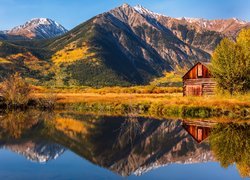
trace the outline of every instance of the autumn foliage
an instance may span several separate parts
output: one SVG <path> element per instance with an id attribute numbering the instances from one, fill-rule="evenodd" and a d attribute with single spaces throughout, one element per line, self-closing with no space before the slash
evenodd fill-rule
<path id="1" fill-rule="evenodd" d="M 217 82 L 219 88 L 225 92 L 229 92 L 231 95 L 240 92 L 245 92 L 249 91 L 250 87 L 250 33 L 250 29 L 243 29 L 238 36 L 236 42 L 229 39 L 223 39 L 214 52 L 212 58 L 212 64 L 211 71 Z"/>
<path id="2" fill-rule="evenodd" d="M 1 93 L 4 98 L 7 105 L 10 106 L 24 106 L 28 104 L 30 98 L 31 88 L 29 84 L 21 77 L 19 73 L 15 73 L 17 74 L 12 75 L 2 83 Z"/>

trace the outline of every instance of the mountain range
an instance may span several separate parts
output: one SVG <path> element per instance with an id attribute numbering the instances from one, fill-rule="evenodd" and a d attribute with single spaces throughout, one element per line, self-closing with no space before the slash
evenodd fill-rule
<path id="1" fill-rule="evenodd" d="M 174 18 L 153 12 L 139 5 L 134 7 L 124 3 L 123 5 L 104 13 L 98 15 L 68 31 L 61 25 L 49 19 L 44 18 L 34 19 L 9 31 L 1 31 L 0 36 L 0 73 L 2 79 L 6 77 L 10 74 L 19 71 L 29 81 L 34 84 L 39 84 L 63 86 L 72 85 L 104 86 L 121 85 L 147 84 L 154 78 L 162 76 L 165 71 L 175 71 L 179 69 L 188 68 L 198 61 L 210 61 L 211 54 L 220 41 L 225 37 L 235 39 L 241 29 L 250 27 L 250 23 L 236 19 L 210 20 L 195 18 Z"/>

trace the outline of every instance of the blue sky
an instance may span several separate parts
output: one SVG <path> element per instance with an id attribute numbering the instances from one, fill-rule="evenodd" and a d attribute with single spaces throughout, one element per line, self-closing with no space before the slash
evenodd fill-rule
<path id="1" fill-rule="evenodd" d="M 0 0 L 0 30 L 9 29 L 17 25 L 23 24 L 23 23 L 32 18 L 39 17 L 48 17 L 60 23 L 68 29 L 70 29 L 77 25 L 98 14 L 104 12 L 121 5 L 127 3 L 133 6 L 137 4 L 140 4 L 152 11 L 174 17 L 195 17 L 211 19 L 220 19 L 236 17 L 242 20 L 250 21 L 250 0 Z"/>

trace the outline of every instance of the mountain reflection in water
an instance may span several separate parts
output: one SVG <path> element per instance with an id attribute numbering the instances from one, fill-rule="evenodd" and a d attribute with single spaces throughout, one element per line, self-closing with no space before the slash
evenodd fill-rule
<path id="1" fill-rule="evenodd" d="M 211 125 L 195 123 L 190 121 L 172 120 L 162 120 L 132 116 L 103 116 L 89 115 L 77 113 L 63 113 L 43 112 L 32 110 L 27 112 L 14 112 L 7 114 L 2 114 L 0 118 L 0 146 L 22 155 L 32 161 L 45 163 L 62 155 L 67 149 L 92 163 L 114 172 L 122 176 L 141 175 L 158 167 L 165 166 L 169 164 L 185 164 L 202 163 L 210 161 L 219 161 L 224 168 L 235 163 L 242 177 L 250 177 L 250 139 L 250 126 L 246 124 L 216 124 L 211 130 Z"/>

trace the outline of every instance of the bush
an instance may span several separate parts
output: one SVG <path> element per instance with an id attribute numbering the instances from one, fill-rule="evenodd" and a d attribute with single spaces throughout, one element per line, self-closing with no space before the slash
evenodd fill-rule
<path id="1" fill-rule="evenodd" d="M 30 98 L 31 88 L 29 84 L 21 77 L 19 73 L 15 73 L 17 74 L 12 75 L 6 80 L 2 83 L 2 86 L 1 93 L 4 98 L 6 103 L 8 107 L 13 106 L 11 107 L 25 106 L 27 105 Z"/>

